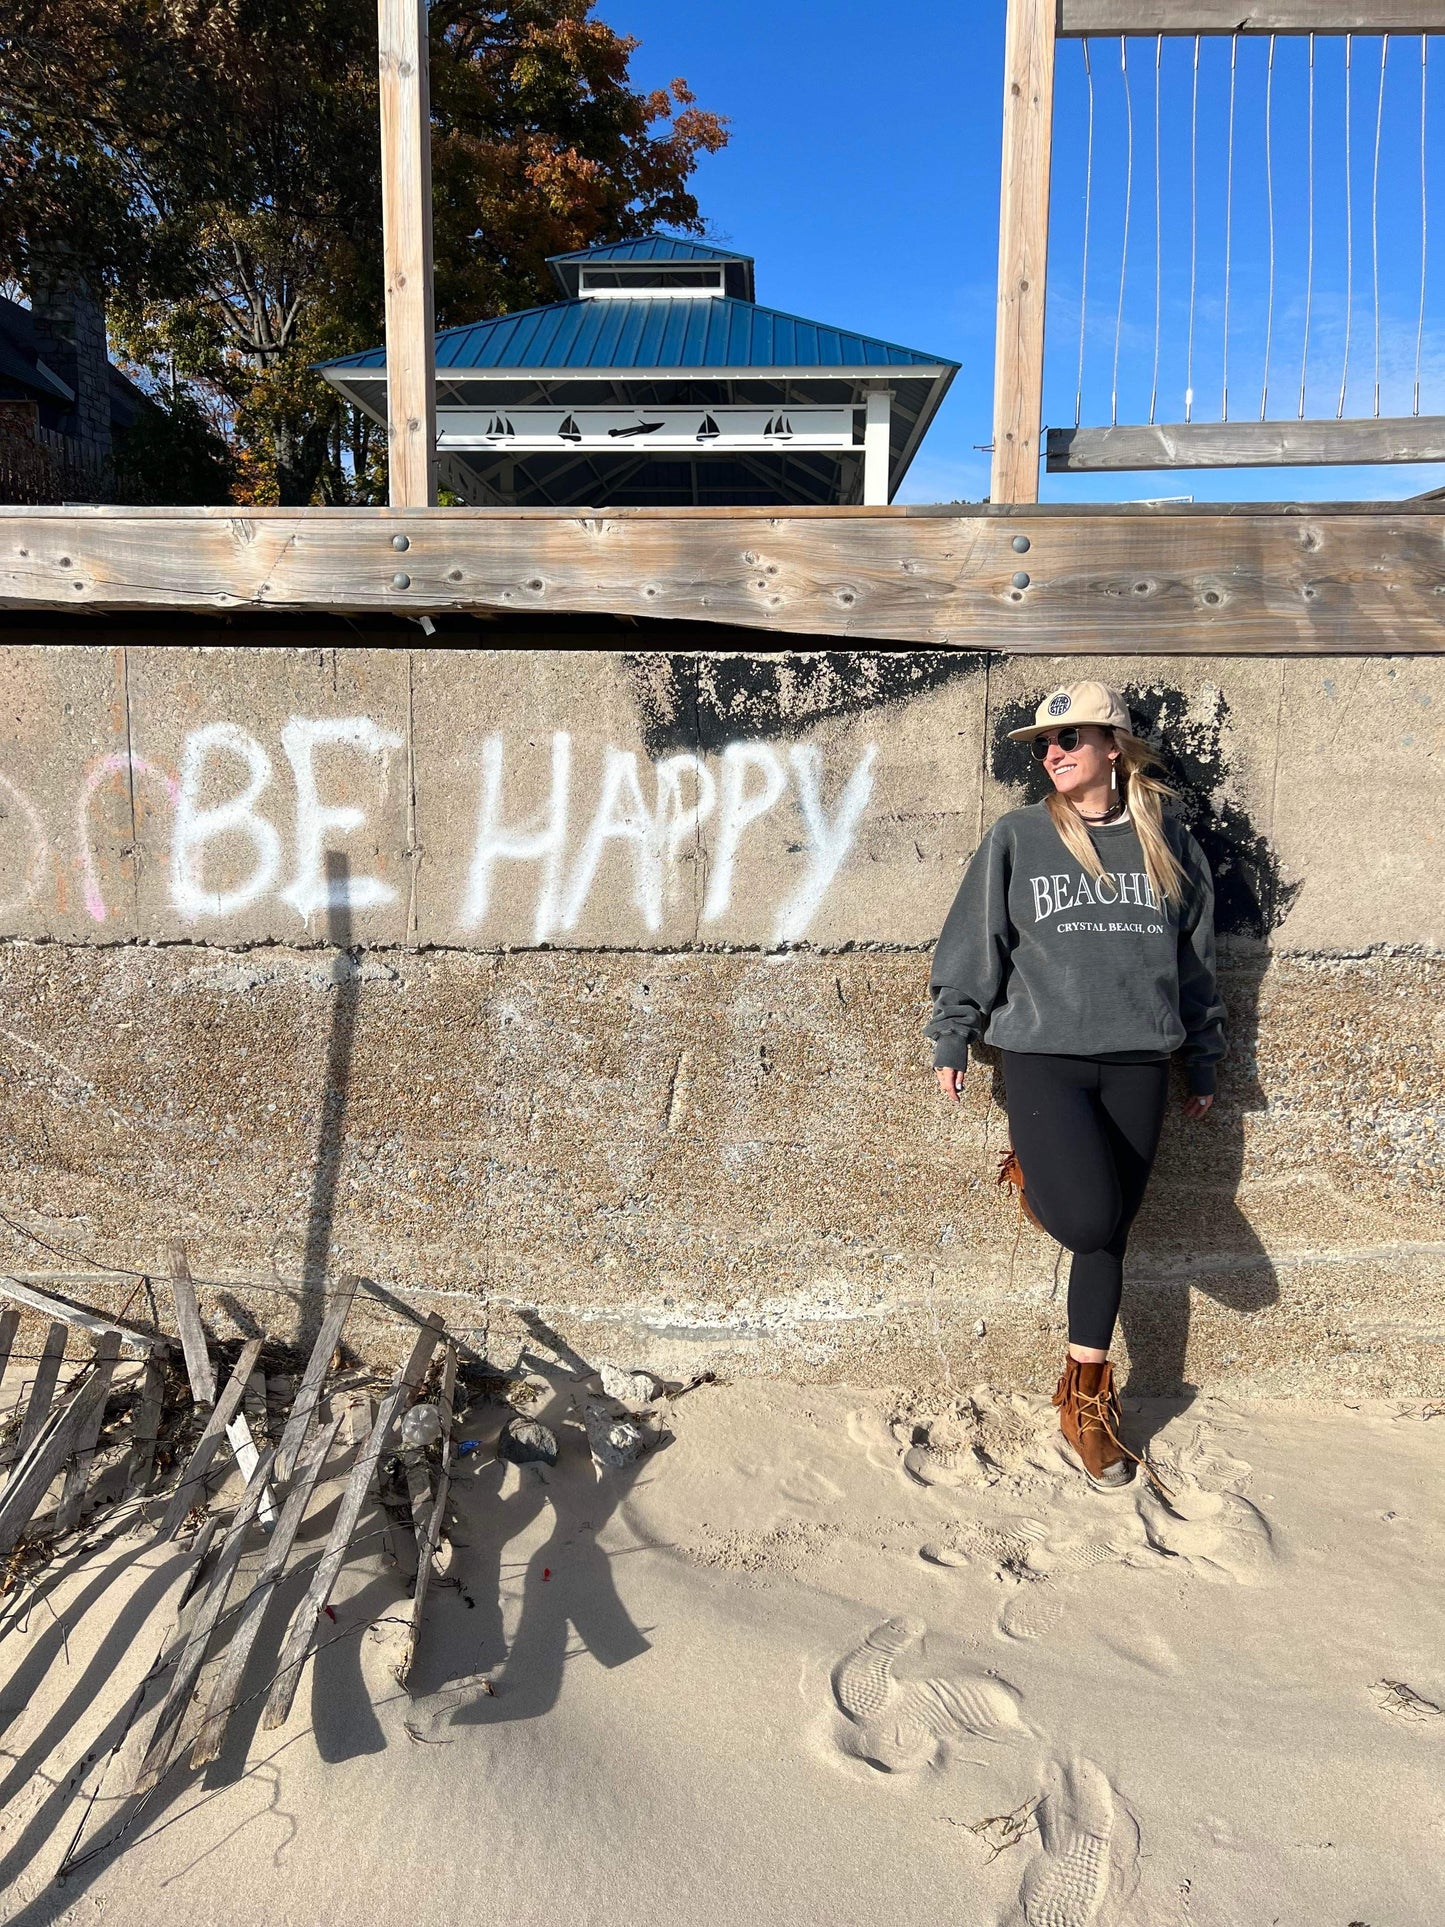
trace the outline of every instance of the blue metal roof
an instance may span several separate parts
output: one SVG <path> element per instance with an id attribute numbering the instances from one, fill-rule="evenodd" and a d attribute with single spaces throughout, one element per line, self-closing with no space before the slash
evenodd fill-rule
<path id="1" fill-rule="evenodd" d="M 582 268 L 598 264 L 672 266 L 701 263 L 721 268 L 727 295 L 752 302 L 756 297 L 754 257 L 683 237 L 654 235 L 609 243 L 548 257 L 548 265 L 565 299 L 578 298 Z"/>
<path id="2" fill-rule="evenodd" d="M 435 365 L 441 370 L 766 370 L 780 368 L 958 368 L 953 360 L 728 297 L 697 300 L 619 299 L 562 301 L 438 333 Z M 317 365 L 327 370 L 384 371 L 385 349 L 381 347 Z"/>
<path id="3" fill-rule="evenodd" d="M 644 261 L 655 260 L 680 261 L 728 261 L 751 262 L 755 258 L 748 254 L 695 240 L 661 235 L 603 244 L 548 257 L 549 265 L 564 262 Z"/>

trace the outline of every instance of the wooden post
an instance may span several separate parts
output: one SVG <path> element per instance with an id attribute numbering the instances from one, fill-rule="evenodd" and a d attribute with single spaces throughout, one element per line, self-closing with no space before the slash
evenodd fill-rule
<path id="1" fill-rule="evenodd" d="M 434 329 L 427 0 L 378 0 L 381 153 L 390 501 L 393 507 L 425 507 L 436 503 Z"/>
<path id="2" fill-rule="evenodd" d="M 1055 0 L 1008 0 L 1006 39 L 991 501 L 998 503 L 1036 503 L 1038 494 L 1054 67 Z"/>

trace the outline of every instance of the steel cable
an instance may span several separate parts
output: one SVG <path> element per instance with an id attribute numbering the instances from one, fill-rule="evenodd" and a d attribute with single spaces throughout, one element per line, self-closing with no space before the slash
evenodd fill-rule
<path id="1" fill-rule="evenodd" d="M 1378 420 L 1380 413 L 1381 367 L 1381 331 L 1379 277 L 1379 177 L 1387 62 L 1390 37 L 1387 32 L 1382 37 L 1372 175 L 1371 219 L 1372 283 L 1374 345 L 1374 369 L 1373 414 Z"/>
<path id="2" fill-rule="evenodd" d="M 1426 119 L 1428 54 L 1428 36 L 1421 34 L 1420 98 L 1420 277 L 1413 391 L 1413 414 L 1419 416 L 1425 310 L 1428 231 Z"/>
<path id="3" fill-rule="evenodd" d="M 1190 274 L 1186 372 L 1185 422 L 1191 421 L 1194 396 L 1193 374 L 1197 289 L 1197 245 L 1198 223 L 1197 160 L 1199 59 L 1201 35 L 1194 36 L 1191 108 L 1190 162 Z"/>
<path id="4" fill-rule="evenodd" d="M 1306 396 L 1313 290 L 1314 255 L 1315 133 L 1315 37 L 1312 32 L 1309 36 L 1308 60 L 1306 210 L 1307 247 L 1304 328 L 1298 407 L 1298 419 L 1304 419 L 1306 408 Z"/>
<path id="5" fill-rule="evenodd" d="M 1081 41 L 1087 90 L 1087 121 L 1085 187 L 1079 321 L 1078 365 L 1077 373 L 1075 423 L 1076 428 L 1081 425 L 1082 389 L 1084 374 L 1087 310 L 1087 283 L 1089 258 L 1095 119 L 1095 101 L 1088 38 Z"/>
<path id="6" fill-rule="evenodd" d="M 1344 345 L 1341 383 L 1337 407 L 1337 419 L 1343 418 L 1348 378 L 1351 343 L 1353 306 L 1353 191 L 1352 158 L 1352 57 L 1353 34 L 1345 36 L 1345 155 L 1346 275 L 1347 283 Z"/>
<path id="7" fill-rule="evenodd" d="M 1118 375 L 1121 347 L 1132 201 L 1134 161 L 1134 122 L 1127 56 L 1127 38 L 1120 35 L 1121 70 L 1124 88 L 1126 135 L 1126 179 L 1119 287 L 1111 387 L 1111 425 L 1118 425 L 1117 407 Z"/>
<path id="8" fill-rule="evenodd" d="M 1273 165 L 1273 96 L 1276 37 L 1272 33 L 1269 40 L 1265 103 L 1265 157 L 1268 247 L 1268 275 L 1266 327 L 1260 421 L 1267 419 L 1273 330 L 1276 275 L 1276 242 Z"/>
<path id="9" fill-rule="evenodd" d="M 1231 42 L 1226 159 L 1226 194 L 1222 387 L 1221 420 L 1229 420 L 1228 394 L 1229 380 L 1229 337 L 1231 305 L 1232 234 L 1234 167 L 1238 34 L 1233 34 Z"/>
<path id="10" fill-rule="evenodd" d="M 1161 173 L 1161 92 L 1163 35 L 1156 36 L 1156 54 L 1154 100 L 1154 238 L 1155 245 L 1154 335 L 1149 414 L 1148 419 L 1151 426 L 1156 419 L 1162 324 L 1162 196 Z"/>

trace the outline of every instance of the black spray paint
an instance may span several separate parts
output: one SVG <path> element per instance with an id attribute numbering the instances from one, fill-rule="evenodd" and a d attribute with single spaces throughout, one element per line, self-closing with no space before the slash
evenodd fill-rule
<path id="1" fill-rule="evenodd" d="M 989 659 L 987 652 L 790 651 L 773 657 L 750 654 L 637 653 L 625 655 L 639 710 L 643 741 L 650 757 L 681 751 L 716 753 L 735 740 L 794 738 L 830 719 L 860 714 L 906 701 L 957 678 L 981 674 Z"/>
<path id="2" fill-rule="evenodd" d="M 1222 692 L 1213 692 L 1205 718 L 1191 712 L 1189 694 L 1177 688 L 1134 684 L 1122 691 L 1135 722 L 1135 732 L 1162 752 L 1165 780 L 1179 792 L 1176 812 L 1196 837 L 1212 869 L 1216 887 L 1216 928 L 1220 933 L 1265 938 L 1279 926 L 1301 886 L 1284 880 L 1276 854 L 1242 807 L 1222 793 L 1231 765 L 1224 743 L 1230 708 Z M 1043 767 L 1032 759 L 1026 744 L 1007 741 L 1007 731 L 1032 724 L 1043 689 L 1034 697 L 1007 704 L 994 719 L 990 764 L 995 779 L 1021 791 L 1020 803 L 1040 802 L 1051 787 Z"/>

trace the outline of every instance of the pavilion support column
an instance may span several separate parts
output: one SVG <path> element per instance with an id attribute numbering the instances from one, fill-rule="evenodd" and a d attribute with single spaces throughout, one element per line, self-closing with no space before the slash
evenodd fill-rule
<path id="1" fill-rule="evenodd" d="M 1008 0 L 1006 39 L 991 501 L 1032 505 L 1038 499 L 1056 10 L 1057 0 Z"/>
<path id="2" fill-rule="evenodd" d="M 427 0 L 378 0 L 381 152 L 388 426 L 389 499 L 393 507 L 426 507 L 436 503 L 435 367 Z"/>
<path id="3" fill-rule="evenodd" d="M 888 505 L 891 456 L 890 434 L 893 390 L 885 388 L 870 388 L 866 394 L 864 429 L 863 504 L 869 506 Z"/>

